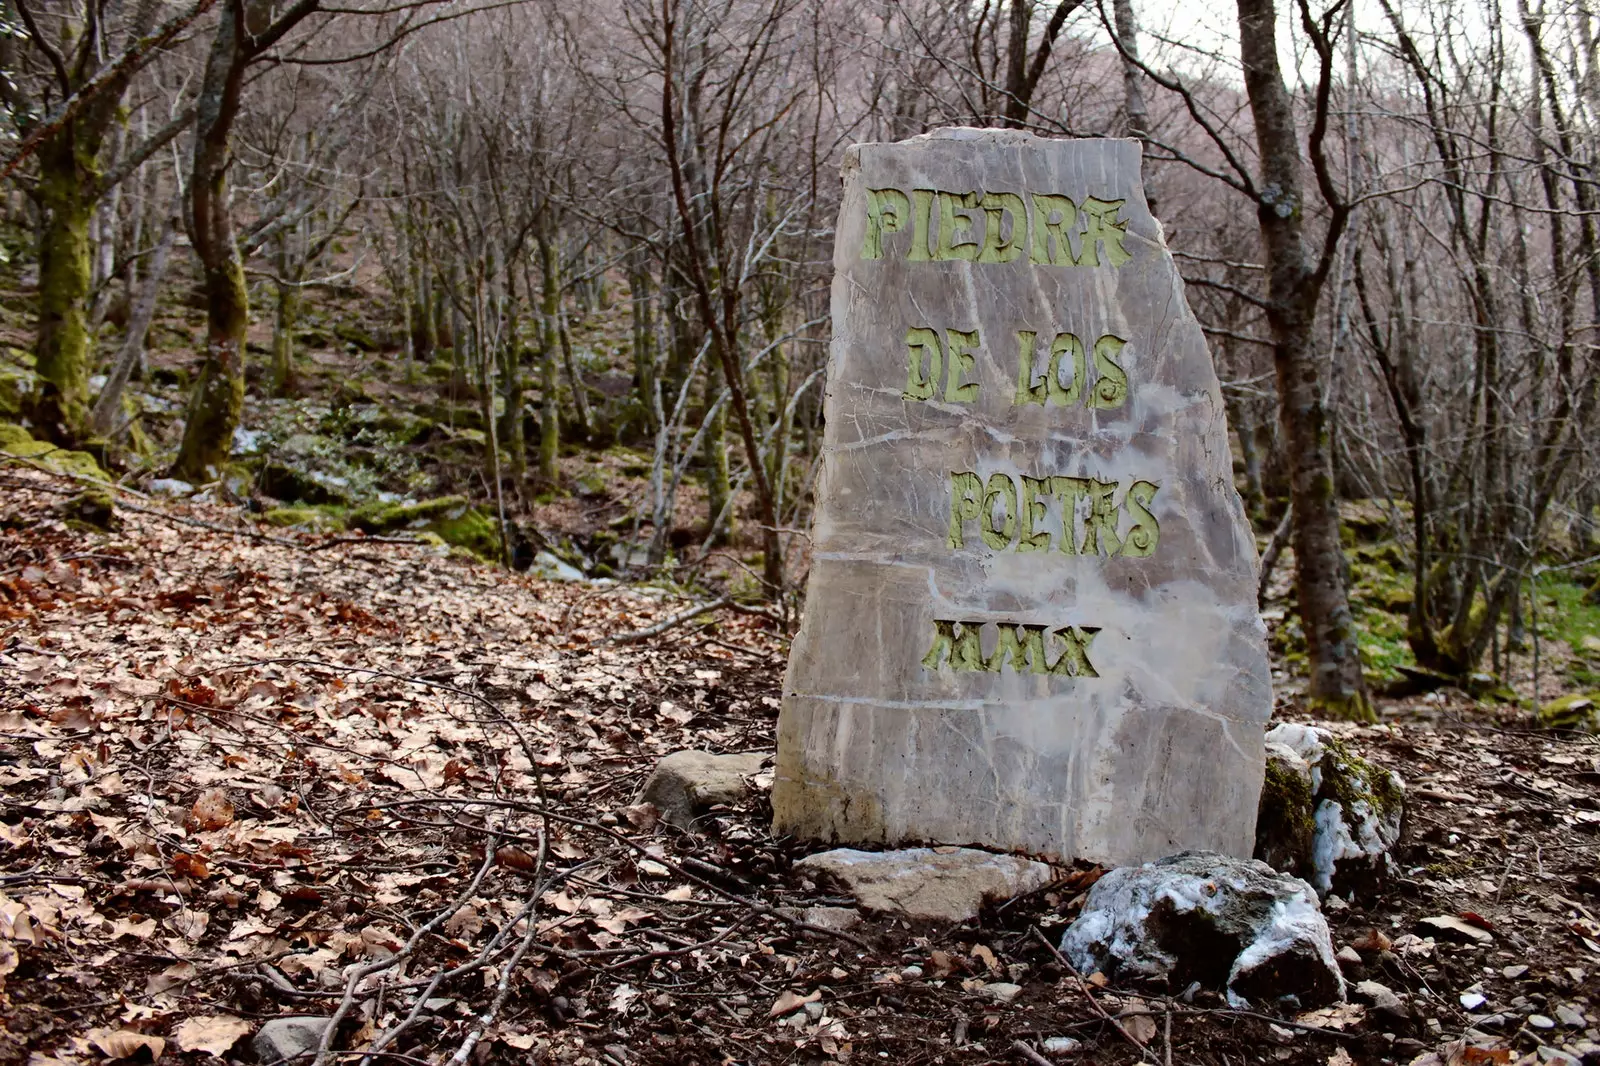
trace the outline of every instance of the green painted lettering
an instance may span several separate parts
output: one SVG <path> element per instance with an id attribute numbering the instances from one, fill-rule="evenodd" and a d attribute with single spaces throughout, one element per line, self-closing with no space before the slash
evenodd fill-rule
<path id="1" fill-rule="evenodd" d="M 939 229 L 934 258 L 938 261 L 964 260 L 969 261 L 976 260 L 980 250 L 976 240 L 972 239 L 974 216 L 967 212 L 978 208 L 978 200 L 975 193 L 959 194 L 947 192 L 937 192 L 939 211 Z"/>
<path id="2" fill-rule="evenodd" d="M 912 241 L 907 260 L 913 262 L 926 262 L 931 260 L 929 245 L 932 218 L 931 209 L 935 194 L 933 190 L 925 189 L 914 189 L 912 194 L 914 203 Z"/>
<path id="3" fill-rule="evenodd" d="M 1109 334 L 1096 340 L 1094 351 L 1095 366 L 1097 379 L 1091 393 L 1089 407 L 1101 409 L 1110 409 L 1122 406 L 1128 398 L 1128 383 L 1125 371 L 1117 360 L 1127 341 Z"/>
<path id="4" fill-rule="evenodd" d="M 993 550 L 1007 549 L 1015 538 L 1017 525 L 1017 491 L 1010 477 L 1003 473 L 994 473 L 988 480 L 983 501 L 981 531 L 983 542 Z M 1002 506 L 1002 517 L 997 525 L 995 519 L 995 505 L 998 501 Z"/>
<path id="5" fill-rule="evenodd" d="M 1107 264 L 1114 268 L 1121 266 L 1133 257 L 1122 245 L 1127 233 L 1127 220 L 1118 220 L 1117 216 L 1125 200 L 1103 201 L 1091 196 L 1082 203 L 1085 225 L 1078 265 L 1093 267 L 1101 264 L 1096 250 L 1103 247 Z"/>
<path id="6" fill-rule="evenodd" d="M 1013 193 L 990 193 L 980 201 L 985 214 L 984 244 L 977 260 L 983 263 L 1004 263 L 1013 261 L 1022 254 L 1027 224 L 1027 209 L 1021 197 Z M 1010 231 L 1002 238 L 1003 220 L 1010 215 Z"/>
<path id="7" fill-rule="evenodd" d="M 1159 524 L 1149 508 L 1158 489 L 1156 484 L 1141 480 L 1131 484 L 1125 499 L 1125 507 L 1133 516 L 1134 524 L 1123 538 L 1121 555 L 1131 557 L 1146 557 L 1153 554 L 1159 541 Z"/>
<path id="8" fill-rule="evenodd" d="M 1031 195 L 1033 214 L 1030 227 L 1031 235 L 1031 261 L 1037 265 L 1071 266 L 1075 261 L 1067 233 L 1076 223 L 1077 209 L 1072 200 L 1064 196 L 1041 194 Z"/>
<path id="9" fill-rule="evenodd" d="M 1088 650 L 1094 638 L 1100 630 L 1096 627 L 1079 627 L 1065 626 L 1053 631 L 1053 635 L 1061 639 L 1063 643 L 1063 651 L 1050 669 L 1051 674 L 1059 676 L 1072 676 L 1095 677 L 1100 676 L 1088 659 Z"/>
<path id="10" fill-rule="evenodd" d="M 1079 500 L 1086 497 L 1090 490 L 1090 480 L 1086 478 L 1060 475 L 1054 475 L 1049 479 L 1052 492 L 1060 503 L 1062 519 L 1062 536 L 1058 544 L 1059 551 L 1068 554 L 1077 554 L 1076 519 Z"/>
<path id="11" fill-rule="evenodd" d="M 1083 554 L 1097 554 L 1116 555 L 1122 544 L 1116 530 L 1118 522 L 1118 511 L 1112 499 L 1117 487 L 1115 482 L 1102 482 L 1096 479 L 1091 482 L 1090 505 L 1086 521 L 1086 532 L 1081 550 Z"/>
<path id="12" fill-rule="evenodd" d="M 1072 333 L 1060 333 L 1052 342 L 1049 367 L 1045 380 L 1050 402 L 1063 406 L 1075 406 L 1080 402 L 1086 370 L 1086 353 L 1082 341 Z M 1071 360 L 1072 378 L 1070 385 L 1063 387 L 1059 381 L 1063 355 L 1069 355 Z"/>
<path id="13" fill-rule="evenodd" d="M 981 514 L 983 495 L 983 483 L 978 474 L 971 472 L 952 472 L 951 477 L 951 503 L 948 542 L 952 550 L 964 547 L 965 523 L 977 520 Z"/>
<path id="14" fill-rule="evenodd" d="M 1039 527 L 1047 514 L 1047 505 L 1041 500 L 1049 497 L 1051 486 L 1049 478 L 1038 478 L 1022 475 L 1022 500 L 1020 510 L 1021 531 L 1017 549 L 1020 553 L 1047 550 L 1050 540 L 1048 531 Z"/>
<path id="15" fill-rule="evenodd" d="M 952 403 L 970 403 L 976 399 L 981 385 L 976 382 L 958 383 L 965 372 L 971 370 L 975 364 L 975 358 L 970 352 L 980 344 L 979 332 L 948 329 L 944 332 L 946 336 L 946 364 L 947 378 L 944 399 Z"/>
<path id="16" fill-rule="evenodd" d="M 908 372 L 907 383 L 902 395 L 906 400 L 929 400 L 935 395 L 937 384 L 942 372 L 942 361 L 939 338 L 936 331 L 923 327 L 913 327 L 907 330 L 906 341 L 908 352 Z M 925 375 L 923 369 L 925 353 L 928 361 L 928 369 Z"/>
<path id="17" fill-rule="evenodd" d="M 1043 381 L 1035 382 L 1034 363 L 1037 332 L 1029 330 L 1017 330 L 1019 370 L 1018 383 L 1013 403 L 1019 405 L 1030 403 L 1045 404 L 1048 389 Z"/>
<path id="18" fill-rule="evenodd" d="M 910 207 L 908 198 L 898 188 L 868 189 L 867 216 L 867 227 L 861 254 L 862 259 L 880 259 L 884 256 L 882 238 L 885 233 L 902 232 L 908 219 Z"/>

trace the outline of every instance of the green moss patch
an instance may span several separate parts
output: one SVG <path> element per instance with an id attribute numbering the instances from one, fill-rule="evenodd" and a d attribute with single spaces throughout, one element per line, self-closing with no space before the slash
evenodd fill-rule
<path id="1" fill-rule="evenodd" d="M 35 440 L 26 429 L 11 423 L 0 423 L 0 453 L 32 460 L 40 466 L 58 473 L 106 482 L 111 480 L 92 455 L 86 452 L 65 450 L 49 443 Z"/>
<path id="2" fill-rule="evenodd" d="M 1591 733 L 1600 733 L 1600 693 L 1570 694 L 1551 701 L 1540 708 L 1537 718 L 1540 726 L 1549 729 L 1573 730 Z"/>
<path id="3" fill-rule="evenodd" d="M 448 496 L 419 502 L 367 505 L 351 515 L 350 525 L 372 534 L 432 533 L 447 544 L 463 549 L 484 560 L 496 562 L 501 559 L 500 542 L 496 522 L 461 496 Z"/>

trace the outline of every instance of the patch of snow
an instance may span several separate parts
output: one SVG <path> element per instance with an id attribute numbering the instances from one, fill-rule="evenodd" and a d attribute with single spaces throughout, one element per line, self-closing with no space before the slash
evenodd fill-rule
<path id="1" fill-rule="evenodd" d="M 246 455 L 258 453 L 270 441 L 270 435 L 265 431 L 250 429 L 240 425 L 235 429 L 232 442 L 232 453 L 236 455 Z"/>
<path id="2" fill-rule="evenodd" d="M 173 478 L 159 478 L 149 483 L 148 492 L 153 495 L 174 498 L 182 498 L 192 495 L 195 491 L 195 486 L 188 482 Z"/>

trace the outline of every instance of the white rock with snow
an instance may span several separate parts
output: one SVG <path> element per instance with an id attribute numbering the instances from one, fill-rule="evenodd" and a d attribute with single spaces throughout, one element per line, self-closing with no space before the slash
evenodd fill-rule
<path id="1" fill-rule="evenodd" d="M 1281 869 L 1301 875 L 1321 894 L 1365 888 L 1387 875 L 1393 865 L 1389 853 L 1401 836 L 1405 787 L 1400 776 L 1357 755 L 1328 729 L 1286 722 L 1266 732 L 1268 750 L 1281 752 L 1284 768 L 1302 762 L 1310 776 L 1311 820 L 1309 850 L 1304 849 L 1305 826 L 1296 825 L 1304 811 L 1269 809 L 1269 803 L 1296 805 L 1291 788 L 1264 791 L 1256 854 Z M 1292 784 L 1287 775 L 1281 784 Z"/>
<path id="2" fill-rule="evenodd" d="M 1139 866 L 1110 871 L 1091 890 L 1079 917 L 1065 932 L 1060 949 L 1084 973 L 1098 970 L 1113 978 L 1165 979 L 1179 989 L 1194 981 L 1223 991 L 1235 1007 L 1293 996 L 1306 1008 L 1344 1000 L 1345 984 L 1336 961 L 1328 927 L 1312 887 L 1297 878 L 1276 872 L 1264 863 L 1202 852 L 1188 852 Z"/>

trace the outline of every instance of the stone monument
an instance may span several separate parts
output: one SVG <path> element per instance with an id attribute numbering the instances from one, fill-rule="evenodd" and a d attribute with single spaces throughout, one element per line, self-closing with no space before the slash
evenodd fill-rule
<path id="1" fill-rule="evenodd" d="M 1256 546 L 1233 483 L 1223 404 L 1208 349 L 1141 186 L 1141 146 L 1132 140 L 1047 140 L 1024 132 L 959 128 L 848 151 L 837 234 L 823 452 L 806 609 L 786 673 L 773 796 L 776 832 L 839 842 L 968 844 L 1126 865 L 1193 848 L 1249 856 L 1264 765 L 1263 729 L 1271 710 L 1269 669 L 1256 601 Z"/>

